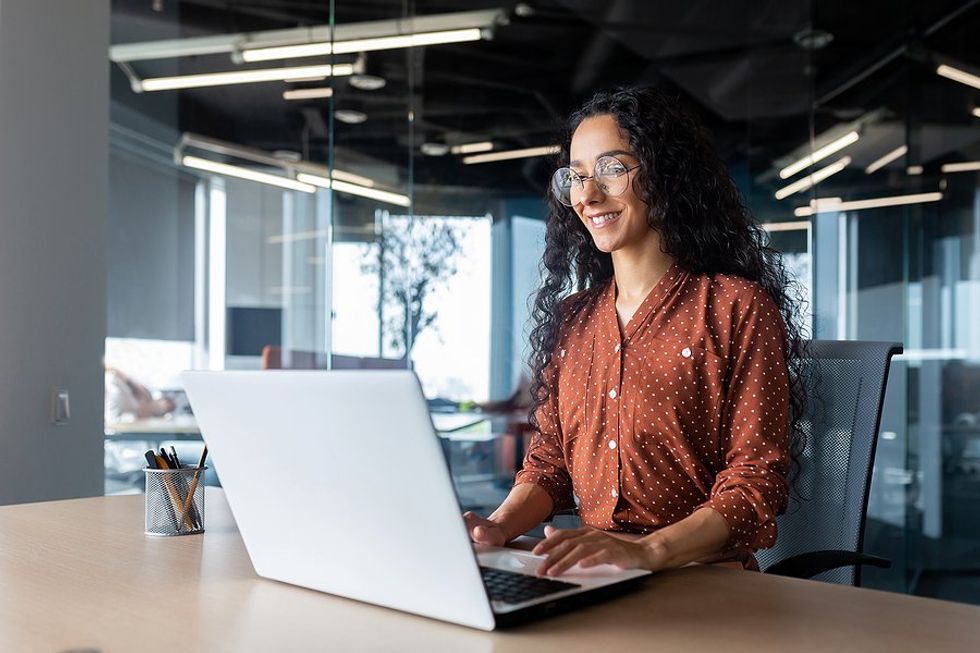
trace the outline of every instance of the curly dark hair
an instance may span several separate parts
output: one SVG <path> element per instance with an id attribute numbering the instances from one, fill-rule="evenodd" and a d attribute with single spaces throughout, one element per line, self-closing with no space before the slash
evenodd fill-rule
<path id="1" fill-rule="evenodd" d="M 700 122 L 677 99 L 655 88 L 622 88 L 598 92 L 569 117 L 561 135 L 558 165 L 568 165 L 571 135 L 586 118 L 611 115 L 628 138 L 631 149 L 641 164 L 633 180 L 634 192 L 648 204 L 648 225 L 660 235 L 661 249 L 688 272 L 734 275 L 759 284 L 776 304 L 785 324 L 787 337 L 784 354 L 788 365 L 790 384 L 791 476 L 798 468 L 797 459 L 805 441 L 800 422 L 805 408 L 806 346 L 800 320 L 805 303 L 800 286 L 788 276 L 779 253 L 770 246 L 768 235 L 753 219 L 743 205 L 739 193 Z M 595 299 L 613 275 L 612 255 L 599 251 L 583 223 L 549 191 L 549 208 L 541 273 L 543 280 L 531 308 L 531 392 L 530 421 L 533 429 L 540 429 L 535 413 L 553 391 L 546 372 L 565 321 Z"/>

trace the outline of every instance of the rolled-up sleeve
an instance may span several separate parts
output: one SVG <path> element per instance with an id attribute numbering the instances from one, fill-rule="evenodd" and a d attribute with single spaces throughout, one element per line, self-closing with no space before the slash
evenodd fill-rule
<path id="1" fill-rule="evenodd" d="M 775 517 L 785 509 L 788 495 L 787 476 L 790 456 L 789 383 L 785 354 L 786 337 L 783 320 L 774 302 L 763 290 L 757 288 L 740 299 L 734 327 L 724 414 L 720 443 L 725 456 L 725 466 L 715 479 L 707 505 L 723 516 L 727 522 L 731 533 L 729 545 L 733 547 L 743 546 L 755 549 L 771 547 L 776 539 Z"/>
<path id="2" fill-rule="evenodd" d="M 565 462 L 565 455 L 562 445 L 562 434 L 557 412 L 557 400 L 555 387 L 553 383 L 547 401 L 538 408 L 535 414 L 539 428 L 531 439 L 521 470 L 516 475 L 515 484 L 532 483 L 547 491 L 554 504 L 553 513 L 562 510 L 574 507 L 572 481 Z M 545 379 L 555 379 L 553 367 L 546 370 Z"/>

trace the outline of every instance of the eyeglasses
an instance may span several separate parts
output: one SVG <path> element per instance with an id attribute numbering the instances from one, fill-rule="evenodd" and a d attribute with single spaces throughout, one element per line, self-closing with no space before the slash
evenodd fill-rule
<path id="1" fill-rule="evenodd" d="M 581 176 L 569 167 L 563 167 L 556 170 L 552 177 L 551 186 L 555 196 L 562 204 L 571 207 L 583 201 L 585 181 L 590 179 L 594 181 L 601 192 L 608 196 L 618 196 L 624 193 L 629 183 L 629 172 L 639 168 L 639 165 L 629 167 L 614 156 L 607 155 L 599 158 L 596 162 L 592 176 Z"/>

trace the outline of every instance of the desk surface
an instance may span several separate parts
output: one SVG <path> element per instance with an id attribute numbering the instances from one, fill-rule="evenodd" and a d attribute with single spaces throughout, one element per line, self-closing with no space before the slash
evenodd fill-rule
<path id="1" fill-rule="evenodd" d="M 640 591 L 593 607 L 506 632 L 485 633 L 256 578 L 221 491 L 208 488 L 205 535 L 155 539 L 142 534 L 142 496 L 111 497 L 0 507 L 0 642 L 8 651 L 92 649 L 107 653 L 118 651 L 324 651 L 583 652 L 647 650 L 802 651 L 980 651 L 980 611 L 978 607 L 711 567 L 695 567 L 654 575 Z M 155 623 L 156 637 L 146 635 Z"/>

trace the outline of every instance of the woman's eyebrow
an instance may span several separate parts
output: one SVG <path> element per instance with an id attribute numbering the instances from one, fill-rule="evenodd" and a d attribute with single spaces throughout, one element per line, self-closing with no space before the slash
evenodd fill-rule
<path id="1" fill-rule="evenodd" d="M 634 158 L 638 158 L 634 154 L 628 151 L 624 150 L 611 150 L 600 153 L 595 159 L 598 159 L 604 156 L 626 155 Z M 581 161 L 576 160 L 569 163 L 569 167 L 573 166 L 582 165 Z"/>

